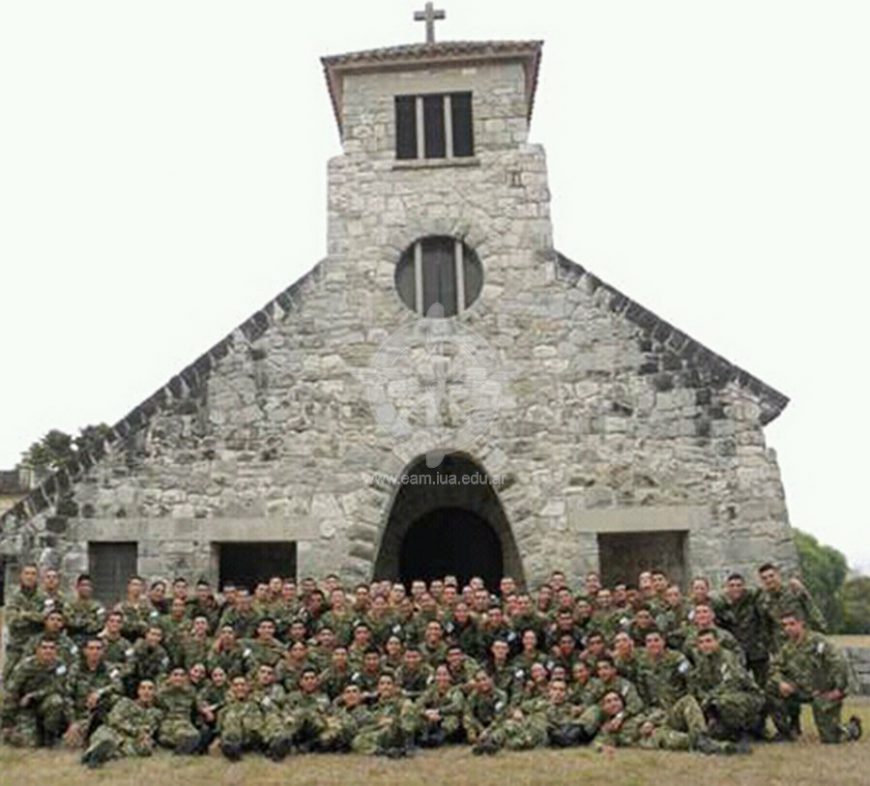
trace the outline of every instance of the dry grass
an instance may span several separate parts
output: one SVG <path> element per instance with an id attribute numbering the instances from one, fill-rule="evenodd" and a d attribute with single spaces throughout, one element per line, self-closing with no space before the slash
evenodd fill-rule
<path id="1" fill-rule="evenodd" d="M 819 743 L 808 715 L 803 726 L 808 730 L 801 743 L 758 746 L 752 756 L 731 758 L 621 750 L 609 758 L 584 748 L 570 751 L 548 750 L 477 758 L 465 747 L 421 754 L 410 760 L 391 761 L 357 756 L 308 756 L 275 764 L 255 755 L 238 764 L 229 764 L 217 756 L 204 759 L 175 758 L 163 752 L 151 759 L 115 761 L 95 773 L 80 766 L 75 755 L 63 752 L 23 751 L 0 747 L 0 783 L 17 786 L 81 786 L 95 784 L 163 786 L 170 783 L 245 786 L 252 784 L 292 786 L 356 786 L 364 783 L 379 786 L 505 786 L 543 786 L 584 782 L 598 786 L 656 784 L 672 786 L 733 786 L 790 786 L 828 784 L 864 786 L 870 766 L 870 745 L 866 739 L 855 745 L 823 746 Z M 857 700 L 849 705 L 846 711 L 859 713 L 870 731 L 870 702 Z"/>

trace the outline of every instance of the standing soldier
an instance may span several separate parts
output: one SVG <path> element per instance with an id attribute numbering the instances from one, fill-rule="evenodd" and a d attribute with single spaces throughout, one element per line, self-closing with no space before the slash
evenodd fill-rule
<path id="1" fill-rule="evenodd" d="M 802 618 L 809 629 L 820 632 L 825 632 L 826 628 L 824 617 L 810 594 L 797 579 L 791 579 L 786 586 L 783 582 L 779 569 L 771 563 L 766 563 L 760 567 L 758 572 L 762 587 L 759 597 L 759 605 L 762 611 L 772 655 L 785 643 L 786 637 L 781 621 L 786 612 L 796 613 Z"/>
<path id="2" fill-rule="evenodd" d="M 65 605 L 65 615 L 67 632 L 78 646 L 82 646 L 86 640 L 100 632 L 103 628 L 105 621 L 105 608 L 93 598 L 93 583 L 91 577 L 87 574 L 81 574 L 76 581 L 76 594 L 74 599 Z"/>
<path id="3" fill-rule="evenodd" d="M 772 661 L 767 691 L 769 709 L 780 739 L 789 740 L 796 738 L 799 728 L 800 704 L 809 702 L 822 743 L 836 743 L 859 740 L 862 731 L 861 720 L 853 715 L 845 728 L 841 724 L 842 704 L 847 691 L 848 677 L 846 662 L 840 650 L 830 641 L 819 633 L 807 630 L 805 619 L 796 611 L 787 611 L 781 617 L 786 641 Z"/>
<path id="4" fill-rule="evenodd" d="M 68 669 L 58 658 L 57 643 L 47 637 L 39 642 L 33 655 L 20 660 L 9 678 L 3 702 L 2 724 L 4 741 L 11 745 L 19 747 L 53 747 L 60 739 L 67 727 L 71 711 L 67 689 Z"/>
<path id="5" fill-rule="evenodd" d="M 741 574 L 733 573 L 727 577 L 724 595 L 714 602 L 715 614 L 722 628 L 729 631 L 739 643 L 745 655 L 747 665 L 759 686 L 765 686 L 767 679 L 767 670 L 769 662 L 767 632 L 764 621 L 764 615 L 759 604 L 759 590 L 747 588 Z"/>
<path id="6" fill-rule="evenodd" d="M 143 680 L 137 687 L 137 700 L 124 697 L 117 702 L 109 714 L 106 723 L 93 734 L 88 748 L 82 757 L 81 762 L 90 768 L 96 768 L 113 758 L 150 756 L 156 744 L 155 738 L 163 713 L 155 704 L 155 684 L 149 680 Z"/>
<path id="7" fill-rule="evenodd" d="M 5 613 L 9 634 L 6 650 L 6 658 L 3 673 L 4 683 L 8 680 L 17 662 L 23 655 L 27 642 L 43 630 L 43 616 L 46 609 L 44 592 L 38 587 L 38 567 L 34 564 L 26 564 L 21 568 L 18 589 L 12 593 L 6 604 Z"/>

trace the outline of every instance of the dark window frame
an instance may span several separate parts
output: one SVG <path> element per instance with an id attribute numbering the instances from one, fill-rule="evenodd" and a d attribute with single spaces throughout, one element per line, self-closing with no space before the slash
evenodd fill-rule
<path id="1" fill-rule="evenodd" d="M 473 93 L 469 91 L 453 91 L 455 92 L 396 95 L 394 99 L 395 109 L 396 159 L 401 161 L 422 160 L 457 160 L 473 158 L 475 153 L 473 113 Z"/>

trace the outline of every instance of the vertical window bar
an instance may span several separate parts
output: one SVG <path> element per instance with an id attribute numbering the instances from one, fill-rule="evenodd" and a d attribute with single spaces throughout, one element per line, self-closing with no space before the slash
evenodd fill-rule
<path id="1" fill-rule="evenodd" d="M 422 159 L 426 157 L 425 142 L 424 117 L 424 102 L 422 96 L 417 96 L 415 100 L 416 108 L 416 131 L 417 153 L 417 158 Z"/>
<path id="2" fill-rule="evenodd" d="M 452 98 L 450 94 L 444 96 L 444 112 L 445 134 L 445 154 L 448 159 L 454 157 L 453 148 L 453 128 L 452 105 Z"/>
<path id="3" fill-rule="evenodd" d="M 464 282 L 465 284 L 463 257 L 463 244 L 461 240 L 456 239 L 454 248 L 456 289 L 457 309 L 457 314 L 461 314 L 465 308 L 465 291 Z"/>
<path id="4" fill-rule="evenodd" d="M 422 245 L 421 241 L 417 241 L 414 246 L 414 271 L 415 293 L 415 310 L 419 315 L 424 315 L 423 277 L 423 260 Z"/>

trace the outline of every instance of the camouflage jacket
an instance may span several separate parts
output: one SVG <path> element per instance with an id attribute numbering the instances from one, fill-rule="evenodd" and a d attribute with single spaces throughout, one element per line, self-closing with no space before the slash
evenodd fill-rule
<path id="1" fill-rule="evenodd" d="M 109 666 L 104 662 L 100 662 L 95 670 L 91 670 L 83 662 L 71 671 L 68 686 L 72 704 L 74 721 L 82 721 L 88 718 L 90 714 L 90 710 L 87 705 L 87 699 L 92 694 L 96 694 L 99 699 L 106 702 L 110 705 L 124 693 L 119 669 L 113 666 Z"/>
<path id="2" fill-rule="evenodd" d="M 640 714 L 644 708 L 644 704 L 635 685 L 623 677 L 617 676 L 609 684 L 599 680 L 589 694 L 593 703 L 599 703 L 607 692 L 616 691 L 622 696 L 625 708 L 625 715 L 629 717 Z"/>
<path id="3" fill-rule="evenodd" d="M 155 704 L 163 713 L 163 720 L 170 721 L 192 721 L 197 707 L 196 692 L 187 685 L 179 687 L 171 685 L 165 685 L 157 693 Z"/>
<path id="4" fill-rule="evenodd" d="M 434 684 L 422 693 L 415 703 L 417 714 L 422 715 L 424 710 L 438 710 L 442 718 L 453 716 L 459 718 L 463 715 L 465 703 L 461 689 L 450 687 L 446 692 L 442 694 Z"/>
<path id="5" fill-rule="evenodd" d="M 781 623 L 782 614 L 788 611 L 793 611 L 802 615 L 805 619 L 808 628 L 822 633 L 826 631 L 826 625 L 824 617 L 814 601 L 806 590 L 796 591 L 785 584 L 781 589 L 775 592 L 761 590 L 758 596 L 758 603 L 762 616 L 762 621 L 770 647 L 770 652 L 775 652 L 785 643 L 786 639 Z"/>
<path id="6" fill-rule="evenodd" d="M 43 630 L 43 621 L 45 610 L 45 597 L 41 590 L 37 588 L 28 591 L 21 587 L 10 594 L 5 607 L 5 618 L 8 626 L 10 639 L 7 647 L 20 649 L 26 641 Z"/>
<path id="7" fill-rule="evenodd" d="M 470 739 L 476 737 L 486 728 L 502 717 L 509 705 L 508 698 L 504 691 L 495 689 L 486 694 L 475 691 L 468 696 L 465 702 L 463 717 L 463 724 Z"/>
<path id="8" fill-rule="evenodd" d="M 694 625 L 690 624 L 684 628 L 684 642 L 682 650 L 692 663 L 696 663 L 699 653 L 697 646 L 697 639 L 701 630 Z M 717 633 L 721 648 L 729 651 L 735 654 L 739 660 L 743 661 L 745 658 L 743 651 L 735 637 L 729 632 L 717 626 L 712 626 Z"/>
<path id="9" fill-rule="evenodd" d="M 151 648 L 144 639 L 140 639 L 133 646 L 128 659 L 131 673 L 137 681 L 148 679 L 157 682 L 161 676 L 167 673 L 170 665 L 169 657 L 165 649 L 160 645 Z"/>
<path id="10" fill-rule="evenodd" d="M 848 666 L 842 651 L 823 635 L 809 630 L 801 642 L 787 640 L 775 656 L 771 664 L 770 683 L 786 682 L 796 685 L 800 698 L 809 698 L 814 692 L 828 692 L 834 690 L 845 692 L 848 686 Z"/>
<path id="11" fill-rule="evenodd" d="M 57 661 L 51 666 L 42 664 L 35 655 L 26 657 L 19 661 L 13 670 L 6 685 L 5 695 L 4 699 L 7 704 L 17 709 L 22 699 L 28 695 L 32 696 L 31 705 L 51 695 L 60 695 L 65 701 L 69 701 L 68 684 L 70 675 L 68 667 L 61 661 Z"/>
<path id="12" fill-rule="evenodd" d="M 95 600 L 76 599 L 66 604 L 64 611 L 67 633 L 81 645 L 86 637 L 98 634 L 103 628 L 105 621 L 105 608 Z"/>
<path id="13" fill-rule="evenodd" d="M 766 659 L 768 650 L 771 644 L 769 629 L 765 622 L 765 615 L 759 603 L 760 591 L 755 589 L 747 589 L 739 599 L 733 602 L 725 596 L 717 597 L 714 601 L 715 614 L 720 626 L 731 633 L 738 642 L 746 655 L 747 661 L 752 662 Z"/>
<path id="14" fill-rule="evenodd" d="M 107 717 L 106 725 L 117 733 L 129 739 L 136 741 L 143 737 L 147 736 L 153 739 L 163 716 L 162 710 L 157 705 L 144 706 L 138 702 L 127 697 L 123 697 L 115 705 Z"/>
<path id="15" fill-rule="evenodd" d="M 760 690 L 752 677 L 734 653 L 720 648 L 717 652 L 707 655 L 698 652 L 694 667 L 690 672 L 688 677 L 689 689 L 702 705 L 724 694 L 737 691 L 760 694 Z"/>
<path id="16" fill-rule="evenodd" d="M 644 651 L 638 655 L 637 686 L 643 702 L 650 708 L 668 709 L 688 692 L 688 676 L 691 670 L 691 664 L 682 653 L 669 649 L 662 653 L 660 658 L 654 658 Z"/>

